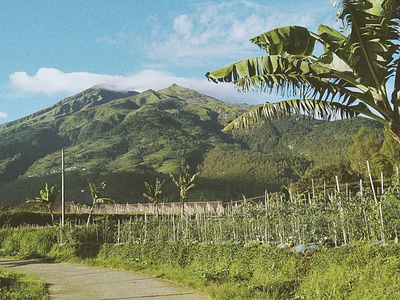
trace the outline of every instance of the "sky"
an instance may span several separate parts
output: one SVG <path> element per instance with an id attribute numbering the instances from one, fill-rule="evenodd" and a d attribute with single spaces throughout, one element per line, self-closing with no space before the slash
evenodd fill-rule
<path id="1" fill-rule="evenodd" d="M 1 0 L 0 7 L 0 124 L 26 116 L 91 87 L 100 85 L 109 89 L 121 91 L 135 90 L 140 92 L 150 89 L 157 90 L 165 88 L 175 83 L 224 101 L 253 104 L 277 101 L 277 96 L 256 92 L 239 93 L 232 84 L 217 84 L 206 81 L 205 73 L 243 59 L 265 55 L 263 51 L 249 41 L 253 37 L 280 26 L 297 25 L 306 27 L 316 33 L 319 23 L 338 28 L 335 18 L 336 10 L 330 0 L 270 0 L 198 1 L 190 0 L 148 1 L 126 0 L 70 0 L 66 1 L 50 0 Z"/>

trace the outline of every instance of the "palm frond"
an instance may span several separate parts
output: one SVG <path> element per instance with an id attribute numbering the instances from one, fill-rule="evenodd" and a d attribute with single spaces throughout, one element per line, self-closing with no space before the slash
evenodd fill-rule
<path id="1" fill-rule="evenodd" d="M 381 102 L 387 109 L 390 105 L 386 97 L 385 84 L 388 77 L 388 72 L 392 72 L 387 67 L 390 62 L 390 50 L 393 45 L 385 34 L 389 33 L 385 17 L 382 16 L 381 1 L 368 1 L 346 0 L 342 1 L 340 19 L 344 21 L 347 25 L 351 26 L 351 32 L 342 50 L 349 53 L 349 63 L 356 75 L 360 77 L 362 84 L 374 87 L 378 92 L 376 99 Z"/>
<path id="2" fill-rule="evenodd" d="M 280 118 L 293 115 L 306 115 L 312 118 L 330 119 L 335 118 L 351 118 L 361 114 L 368 114 L 369 111 L 367 107 L 361 103 L 352 106 L 344 105 L 336 102 L 308 99 L 298 99 L 294 100 L 289 100 L 273 103 L 267 103 L 259 106 L 245 113 L 228 124 L 222 131 L 228 131 L 234 129 L 248 129 L 261 122 L 266 121 L 268 122 L 274 119 Z"/>
<path id="3" fill-rule="evenodd" d="M 241 91 L 258 90 L 298 99 L 262 105 L 244 114 L 227 125 L 224 130 L 249 128 L 263 120 L 269 121 L 274 118 L 294 114 L 303 114 L 316 118 L 351 117 L 361 114 L 368 116 L 393 129 L 393 135 L 400 144 L 400 119 L 399 115 L 400 99 L 400 0 L 338 0 L 338 18 L 345 26 L 344 34 L 324 25 L 319 25 L 318 35 L 302 27 L 292 26 L 281 27 L 264 33 L 250 40 L 267 52 L 269 56 L 246 59 L 206 74 L 207 78 L 214 82 L 231 82 Z M 316 41 L 322 44 L 325 53 L 318 57 L 313 54 Z M 393 76 L 394 87 L 390 100 L 387 86 Z"/>
<path id="4" fill-rule="evenodd" d="M 318 41 L 322 43 L 325 49 L 325 53 L 329 51 L 334 52 L 342 46 L 346 39 L 346 37 L 342 34 L 334 29 L 324 25 L 320 24 L 318 30 L 318 35 L 313 36 L 318 40 Z"/>
<path id="5" fill-rule="evenodd" d="M 249 58 L 249 59 L 242 60 L 222 68 L 206 73 L 206 77 L 210 80 L 216 83 L 221 82 L 235 82 L 241 79 L 257 76 L 268 75 L 276 75 L 276 74 L 284 76 L 293 75 L 303 75 L 310 74 L 322 76 L 329 74 L 330 70 L 322 65 L 314 64 L 295 56 L 289 55 L 282 56 L 278 55 L 269 55 L 271 56 Z"/>
<path id="6" fill-rule="evenodd" d="M 284 52 L 288 53 L 292 55 L 297 55 L 308 56 L 312 55 L 315 45 L 315 38 L 306 28 L 298 26 L 285 26 L 268 31 L 261 34 L 249 40 L 253 43 L 257 45 L 262 49 L 266 51 L 270 55 L 279 55 Z"/>
<path id="7" fill-rule="evenodd" d="M 34 197 L 36 198 L 26 198 L 26 203 L 37 203 L 42 202 L 43 199 L 38 197 Z"/>
<path id="8" fill-rule="evenodd" d="M 330 91 L 333 94 L 337 93 L 325 78 L 329 77 L 329 68 L 311 63 L 297 57 L 288 55 L 282 56 L 273 55 L 275 56 L 257 57 L 248 59 L 237 62 L 223 68 L 207 73 L 206 76 L 209 80 L 216 82 L 233 82 L 238 89 L 242 91 L 257 90 L 275 92 L 293 96 L 297 96 L 308 95 L 313 90 L 315 90 L 314 95 L 326 90 Z"/>
<path id="9" fill-rule="evenodd" d="M 111 196 L 104 196 L 100 198 L 97 198 L 95 203 L 94 203 L 95 205 L 106 204 L 114 204 L 116 202 L 116 198 Z"/>

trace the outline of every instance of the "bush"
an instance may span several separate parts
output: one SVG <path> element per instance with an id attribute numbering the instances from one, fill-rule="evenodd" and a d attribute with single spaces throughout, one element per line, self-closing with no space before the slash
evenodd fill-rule
<path id="1" fill-rule="evenodd" d="M 13 229 L 6 228 L 4 229 L 0 229 L 0 236 L 2 236 L 1 248 L 4 255 L 17 256 L 23 258 L 35 258 L 46 257 L 51 248 L 58 240 L 59 230 L 55 227 L 47 227 L 43 228 L 35 228 Z"/>
<path id="2" fill-rule="evenodd" d="M 311 269 L 303 279 L 297 295 L 303 299 L 396 299 L 400 298 L 400 245 L 396 244 L 388 247 L 376 246 L 371 246 L 365 243 L 359 243 L 358 245 L 350 247 L 350 246 L 322 250 L 314 255 L 311 260 Z"/>

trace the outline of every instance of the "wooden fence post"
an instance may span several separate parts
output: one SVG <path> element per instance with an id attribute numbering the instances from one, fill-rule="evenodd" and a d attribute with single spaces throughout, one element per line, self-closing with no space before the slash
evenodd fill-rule
<path id="1" fill-rule="evenodd" d="M 367 167 L 370 181 L 371 187 L 373 194 L 376 206 L 378 206 L 378 202 L 376 192 L 374 186 L 371 171 L 370 173 L 370 168 L 369 161 L 367 161 Z"/>

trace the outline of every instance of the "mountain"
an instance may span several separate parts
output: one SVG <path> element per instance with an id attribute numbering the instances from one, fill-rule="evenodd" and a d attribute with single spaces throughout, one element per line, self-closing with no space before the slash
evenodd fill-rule
<path id="1" fill-rule="evenodd" d="M 202 153 L 219 143 L 229 140 L 229 136 L 220 132 L 223 123 L 247 109 L 246 105 L 227 104 L 194 91 L 174 85 L 167 89 L 156 91 L 150 90 L 142 93 L 132 92 L 126 94 L 96 89 L 90 89 L 72 97 L 67 98 L 34 114 L 0 127 L 0 179 L 13 179 L 20 175 L 35 176 L 46 174 L 59 169 L 59 150 L 65 148 L 67 165 L 71 168 L 84 169 L 101 172 L 114 172 L 122 170 L 151 169 L 161 172 L 178 172 L 181 165 L 189 161 L 195 168 L 201 161 Z"/>
<path id="2" fill-rule="evenodd" d="M 255 196 L 263 193 L 264 189 L 276 190 L 283 184 L 297 180 L 313 165 L 323 163 L 328 154 L 331 161 L 339 163 L 343 160 L 343 152 L 352 142 L 352 137 L 363 125 L 381 133 L 381 127 L 371 120 L 361 118 L 350 120 L 330 122 L 297 118 L 284 119 L 243 132 L 225 133 L 221 131 L 225 123 L 251 108 L 250 105 L 227 103 L 183 87 L 174 85 L 159 91 L 150 90 L 140 93 L 134 91 L 126 93 L 116 92 L 95 88 L 89 89 L 21 119 L 0 125 L 0 196 L 2 203 L 14 203 L 23 202 L 25 198 L 35 196 L 47 181 L 51 184 L 59 183 L 61 160 L 61 149 L 65 149 L 68 184 L 67 195 L 78 203 L 88 201 L 87 180 L 106 180 L 109 193 L 120 198 L 122 202 L 143 202 L 144 181 L 151 183 L 158 177 L 168 179 L 168 172 L 177 174 L 184 165 L 189 164 L 193 171 L 199 170 L 201 183 L 191 197 L 228 200 L 242 195 Z M 165 197 L 177 200 L 178 194 L 172 182 L 165 184 Z"/>

